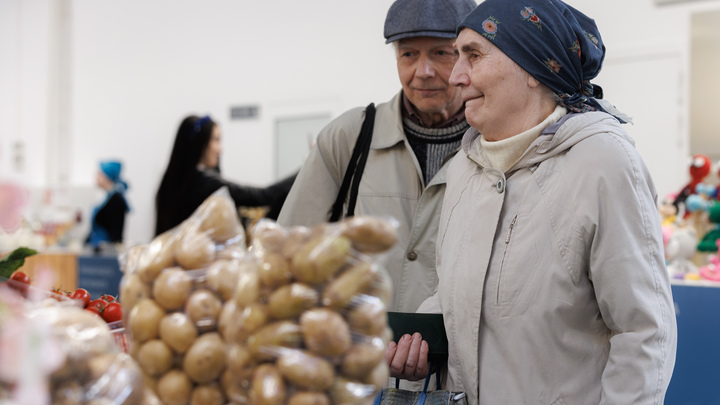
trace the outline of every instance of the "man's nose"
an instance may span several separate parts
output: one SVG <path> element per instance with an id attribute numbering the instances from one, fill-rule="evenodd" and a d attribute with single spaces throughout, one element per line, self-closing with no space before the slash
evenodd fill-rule
<path id="1" fill-rule="evenodd" d="M 416 69 L 416 76 L 420 78 L 430 78 L 435 76 L 435 70 L 432 61 L 426 56 L 421 56 L 418 61 L 418 65 Z"/>

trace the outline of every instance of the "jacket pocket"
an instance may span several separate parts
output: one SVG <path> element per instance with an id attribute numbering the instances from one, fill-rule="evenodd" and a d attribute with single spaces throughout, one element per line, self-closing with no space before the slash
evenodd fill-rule
<path id="1" fill-rule="evenodd" d="M 531 214 L 522 212 L 512 217 L 506 228 L 503 241 L 503 252 L 497 279 L 495 304 L 501 306 L 509 306 L 518 302 L 535 281 L 535 275 L 538 265 L 538 259 L 535 239 L 535 233 L 532 228 Z"/>

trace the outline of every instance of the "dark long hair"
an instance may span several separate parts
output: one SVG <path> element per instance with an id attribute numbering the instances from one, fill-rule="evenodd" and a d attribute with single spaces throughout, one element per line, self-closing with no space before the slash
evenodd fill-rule
<path id="1" fill-rule="evenodd" d="M 169 162 L 157 192 L 155 201 L 156 219 L 155 235 L 158 235 L 176 226 L 190 215 L 185 204 L 181 203 L 187 191 L 188 180 L 194 173 L 210 141 L 213 129 L 217 125 L 209 116 L 201 117 L 192 115 L 183 119 L 178 129 Z"/>

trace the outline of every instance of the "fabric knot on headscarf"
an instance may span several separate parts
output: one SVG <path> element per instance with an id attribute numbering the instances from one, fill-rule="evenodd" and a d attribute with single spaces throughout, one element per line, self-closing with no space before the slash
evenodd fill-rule
<path id="1" fill-rule="evenodd" d="M 623 123 L 629 118 L 613 108 L 606 108 L 610 103 L 597 101 L 602 97 L 602 90 L 591 82 L 600 72 L 605 55 L 605 47 L 594 20 L 559 0 L 484 0 L 458 26 L 458 34 L 464 28 L 470 28 L 487 39 L 527 72 L 558 95 L 567 109 L 573 112 L 604 111 L 610 113 Z"/>

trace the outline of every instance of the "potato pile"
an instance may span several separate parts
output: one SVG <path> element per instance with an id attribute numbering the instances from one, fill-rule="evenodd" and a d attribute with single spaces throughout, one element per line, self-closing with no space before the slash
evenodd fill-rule
<path id="1" fill-rule="evenodd" d="M 389 249 L 396 241 L 396 227 L 388 221 L 370 217 L 355 217 L 335 224 L 321 224 L 312 229 L 301 227 L 285 229 L 270 221 L 260 221 L 253 230 L 250 267 L 240 272 L 234 297 L 226 303 L 223 312 L 231 313 L 225 322 L 221 319 L 221 329 L 227 343 L 227 367 L 221 377 L 221 385 L 230 403 L 261 405 L 280 404 L 303 405 L 356 404 L 372 403 L 376 393 L 388 380 L 388 368 L 384 360 L 385 347 L 392 334 L 387 325 L 386 306 L 390 300 L 391 288 L 388 275 L 363 253 L 377 253 Z"/>
<path id="2" fill-rule="evenodd" d="M 220 386 L 220 378 L 227 367 L 227 346 L 221 332 L 221 313 L 233 296 L 239 275 L 246 265 L 242 260 L 247 250 L 243 228 L 239 222 L 235 206 L 226 188 L 222 188 L 209 197 L 189 218 L 177 227 L 156 237 L 149 245 L 130 248 L 123 263 L 124 274 L 120 287 L 120 301 L 124 307 L 126 328 L 131 338 L 131 354 L 141 368 L 145 385 L 153 390 L 165 405 L 225 404 L 227 400 Z"/>
<path id="3" fill-rule="evenodd" d="M 127 354 L 120 352 L 114 341 L 109 328 L 105 322 L 95 314 L 73 306 L 41 307 L 30 315 L 48 321 L 54 338 L 59 343 L 60 353 L 63 359 L 61 367 L 49 375 L 51 402 L 56 405 L 109 404 L 127 405 L 151 403 L 151 398 L 146 399 L 141 373 L 137 365 Z"/>

